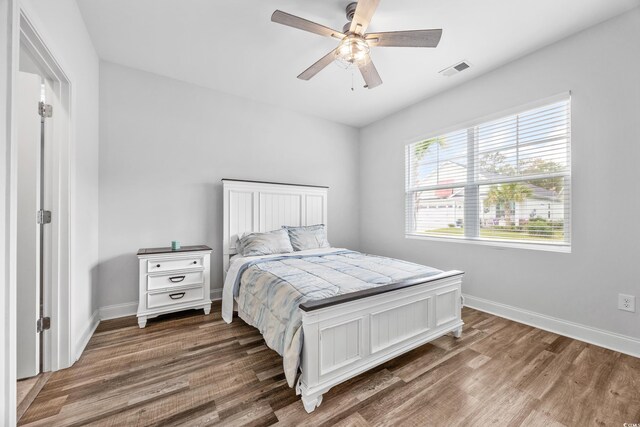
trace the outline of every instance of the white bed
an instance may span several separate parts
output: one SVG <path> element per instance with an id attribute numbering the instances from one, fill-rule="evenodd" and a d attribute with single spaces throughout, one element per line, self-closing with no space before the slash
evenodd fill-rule
<path id="1" fill-rule="evenodd" d="M 322 395 L 332 387 L 371 368 L 450 332 L 459 337 L 462 331 L 461 306 L 461 292 L 462 272 L 455 270 L 440 273 L 425 279 L 409 280 L 320 300 L 306 302 L 300 305 L 303 335 L 301 370 L 296 387 L 307 412 L 311 412 L 322 402 Z M 231 257 L 236 254 L 235 244 L 237 236 L 247 232 L 262 232 L 280 228 L 282 225 L 297 226 L 323 223 L 327 225 L 327 187 L 320 187 L 233 180 L 223 180 L 224 202 L 223 227 L 223 263 L 225 274 Z M 230 303 L 228 294 L 223 296 L 223 304 Z M 398 315 L 409 311 L 412 315 Z"/>

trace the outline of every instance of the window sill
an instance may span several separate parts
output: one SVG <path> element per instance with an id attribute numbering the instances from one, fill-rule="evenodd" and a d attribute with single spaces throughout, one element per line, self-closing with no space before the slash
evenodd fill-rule
<path id="1" fill-rule="evenodd" d="M 497 240 L 476 238 L 477 239 L 461 237 L 445 237 L 415 234 L 405 234 L 405 238 L 410 239 L 434 241 L 442 242 L 459 243 L 488 246 L 498 249 L 518 249 L 566 253 L 571 253 L 571 246 L 568 244 L 561 244 L 522 242 Z"/>

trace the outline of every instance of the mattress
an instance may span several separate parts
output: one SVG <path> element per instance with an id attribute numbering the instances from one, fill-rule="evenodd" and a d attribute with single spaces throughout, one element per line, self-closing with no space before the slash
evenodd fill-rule
<path id="1" fill-rule="evenodd" d="M 326 248 L 275 255 L 235 258 L 229 267 L 223 290 L 223 319 L 229 324 L 233 317 L 233 302 L 237 300 L 239 316 L 247 323 L 259 329 L 267 345 L 283 357 L 284 372 L 289 386 L 293 387 L 298 371 L 303 340 L 302 331 L 302 318 L 299 305 L 308 301 L 317 300 L 385 285 L 410 278 L 434 276 L 443 271 L 401 260 L 365 254 L 340 248 Z"/>

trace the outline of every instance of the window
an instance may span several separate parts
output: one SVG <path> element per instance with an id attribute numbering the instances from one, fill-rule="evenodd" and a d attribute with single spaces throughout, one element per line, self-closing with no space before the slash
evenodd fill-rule
<path id="1" fill-rule="evenodd" d="M 433 237 L 482 241 L 518 246 L 523 244 L 545 248 L 552 246 L 569 248 L 570 242 L 570 99 L 566 97 L 539 107 L 406 145 L 406 237 Z"/>

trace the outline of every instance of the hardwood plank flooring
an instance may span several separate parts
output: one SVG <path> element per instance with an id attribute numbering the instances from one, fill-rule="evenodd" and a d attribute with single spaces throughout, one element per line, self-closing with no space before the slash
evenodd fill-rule
<path id="1" fill-rule="evenodd" d="M 446 336 L 403 355 L 330 390 L 314 413 L 307 414 L 295 392 L 286 385 L 280 356 L 266 347 L 259 333 L 238 318 L 230 326 L 222 321 L 218 302 L 208 317 L 197 311 L 180 313 L 149 321 L 145 329 L 138 329 L 135 317 L 105 321 L 100 324 L 79 361 L 71 368 L 54 373 L 20 420 L 20 426 L 128 426 L 193 425 L 258 426 L 266 425 L 377 426 L 397 425 L 436 426 L 476 425 L 543 426 L 620 426 L 624 423 L 640 423 L 640 359 L 635 358 L 467 308 L 463 312 L 465 326 L 462 339 Z"/>
<path id="2" fill-rule="evenodd" d="M 17 381 L 16 398 L 17 402 L 16 419 L 20 419 L 42 389 L 46 383 L 51 374 L 50 372 L 45 372 L 31 378 L 19 380 Z"/>

